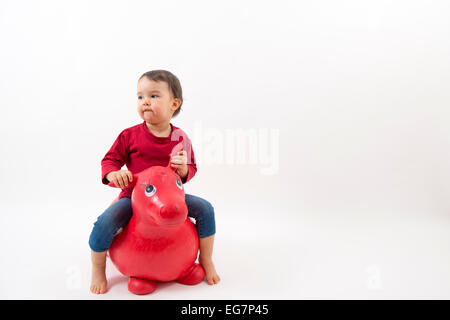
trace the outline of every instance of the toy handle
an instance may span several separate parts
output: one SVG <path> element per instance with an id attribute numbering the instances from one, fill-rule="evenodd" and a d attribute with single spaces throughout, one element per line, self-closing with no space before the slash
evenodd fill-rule
<path id="1" fill-rule="evenodd" d="M 183 145 L 181 142 L 174 146 L 174 147 L 171 152 L 168 165 L 167 167 L 171 169 L 172 169 L 175 173 L 177 169 L 171 166 L 171 164 L 172 156 L 177 155 L 179 152 L 184 150 Z"/>

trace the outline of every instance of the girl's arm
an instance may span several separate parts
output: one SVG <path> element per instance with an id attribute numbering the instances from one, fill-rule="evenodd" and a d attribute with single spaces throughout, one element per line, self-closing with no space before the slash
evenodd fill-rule
<path id="1" fill-rule="evenodd" d="M 123 130 L 117 138 L 109 150 L 101 161 L 101 168 L 102 174 L 101 178 L 104 185 L 109 183 L 108 179 L 106 179 L 106 175 L 111 172 L 120 170 L 122 168 L 126 161 L 127 156 L 126 151 L 126 137 Z"/>

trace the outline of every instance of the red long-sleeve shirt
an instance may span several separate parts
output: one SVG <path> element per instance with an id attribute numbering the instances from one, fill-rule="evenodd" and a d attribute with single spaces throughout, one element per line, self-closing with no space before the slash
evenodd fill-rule
<path id="1" fill-rule="evenodd" d="M 187 159 L 188 171 L 188 175 L 182 180 L 184 184 L 191 179 L 195 174 L 197 170 L 192 144 L 190 140 L 184 131 L 170 123 L 172 129 L 171 134 L 167 137 L 157 137 L 149 131 L 144 121 L 140 124 L 126 129 L 121 132 L 110 149 L 101 161 L 102 181 L 103 184 L 109 184 L 105 176 L 110 172 L 120 170 L 124 164 L 134 175 L 151 166 L 167 166 L 169 162 L 172 151 L 177 144 L 181 143 L 183 146 L 183 150 L 187 151 L 188 161 Z M 118 198 L 131 197 L 132 188 L 124 188 Z"/>

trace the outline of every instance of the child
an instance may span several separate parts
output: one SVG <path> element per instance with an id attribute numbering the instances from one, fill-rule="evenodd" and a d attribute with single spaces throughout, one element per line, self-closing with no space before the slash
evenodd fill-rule
<path id="1" fill-rule="evenodd" d="M 144 122 L 138 125 L 123 130 L 101 162 L 102 168 L 102 183 L 107 184 L 111 181 L 122 188 L 118 201 L 113 204 L 100 215 L 95 223 L 89 239 L 89 244 L 91 249 L 92 269 L 91 292 L 98 294 L 106 292 L 107 282 L 105 273 L 106 253 L 119 229 L 125 226 L 132 216 L 131 195 L 132 189 L 127 187 L 132 180 L 132 176 L 153 165 L 167 166 L 172 148 L 181 141 L 184 149 L 171 157 L 171 164 L 184 183 L 190 180 L 195 174 L 197 170 L 193 151 L 190 141 L 184 132 L 170 123 L 171 118 L 179 113 L 183 101 L 181 85 L 177 77 L 165 70 L 155 70 L 144 73 L 138 80 L 137 93 L 138 100 L 137 107 L 138 113 Z M 185 194 L 185 199 L 188 209 L 188 216 L 195 218 L 196 226 L 199 236 L 199 263 L 205 268 L 207 284 L 217 284 L 220 280 L 213 263 L 212 256 L 215 230 L 214 209 L 208 201 L 193 195 Z M 120 170 L 125 163 L 128 170 Z"/>

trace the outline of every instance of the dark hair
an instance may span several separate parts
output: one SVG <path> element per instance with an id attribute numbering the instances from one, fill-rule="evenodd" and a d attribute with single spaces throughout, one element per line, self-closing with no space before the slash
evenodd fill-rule
<path id="1" fill-rule="evenodd" d="M 170 91 L 175 99 L 176 98 L 181 99 L 181 103 L 178 109 L 173 112 L 172 118 L 179 114 L 181 107 L 183 103 L 182 90 L 181 85 L 179 79 L 175 75 L 168 71 L 164 70 L 153 70 L 144 73 L 139 79 L 138 81 L 144 77 L 150 80 L 157 81 L 163 81 L 167 83 Z"/>

